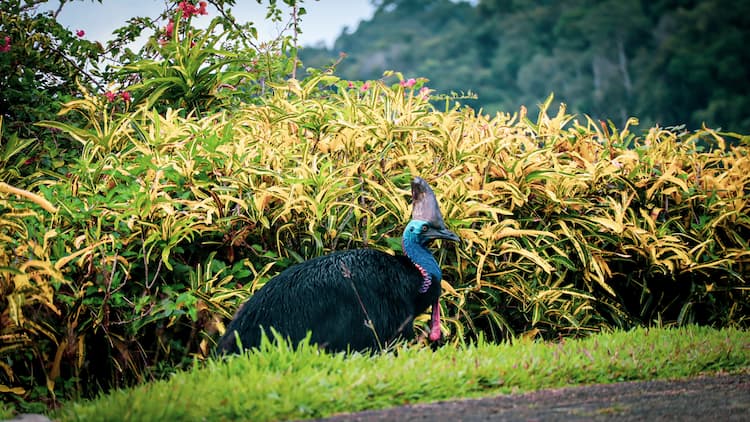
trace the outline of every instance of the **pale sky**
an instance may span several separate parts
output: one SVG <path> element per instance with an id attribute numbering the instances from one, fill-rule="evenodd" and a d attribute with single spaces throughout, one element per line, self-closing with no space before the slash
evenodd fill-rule
<path id="1" fill-rule="evenodd" d="M 127 19 L 137 16 L 157 17 L 159 13 L 165 9 L 165 0 L 103 0 L 101 4 L 91 0 L 67 3 L 58 17 L 59 21 L 73 31 L 81 29 L 85 31 L 87 40 L 104 42 L 110 38 L 113 30 L 124 25 Z M 361 21 L 372 17 L 374 9 L 369 0 L 305 0 L 302 5 L 308 13 L 302 17 L 302 33 L 298 39 L 301 46 L 312 46 L 321 42 L 330 47 L 346 26 L 352 32 Z M 270 40 L 276 38 L 283 25 L 274 25 L 265 20 L 267 0 L 260 6 L 256 0 L 238 0 L 232 9 L 234 15 L 239 22 L 254 22 L 261 40 Z M 193 23 L 197 26 L 206 26 L 217 12 L 209 5 L 209 15 L 193 18 Z M 50 1 L 46 8 L 55 8 L 60 4 L 56 1 Z M 286 13 L 284 23 L 289 20 Z M 283 0 L 277 3 L 283 6 Z"/>

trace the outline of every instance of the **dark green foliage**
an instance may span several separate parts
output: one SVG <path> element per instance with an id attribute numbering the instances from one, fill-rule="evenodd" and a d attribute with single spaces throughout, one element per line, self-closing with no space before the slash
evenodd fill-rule
<path id="1" fill-rule="evenodd" d="M 90 85 L 95 82 L 86 70 L 103 52 L 101 45 L 76 36 L 57 22 L 52 13 L 34 13 L 34 9 L 23 0 L 6 0 L 0 6 L 0 44 L 4 45 L 7 39 L 10 45 L 8 51 L 0 52 L 0 113 L 4 118 L 5 130 L 23 137 L 37 135 L 39 131 L 29 123 L 52 118 L 59 110 L 59 105 L 73 98 L 79 90 L 79 84 Z"/>
<path id="2" fill-rule="evenodd" d="M 395 69 L 411 77 L 421 76 L 430 79 L 429 86 L 443 93 L 470 91 L 478 93 L 479 98 L 465 103 L 488 112 L 515 110 L 542 102 L 551 92 L 572 111 L 623 125 L 629 117 L 636 116 L 647 126 L 657 124 L 664 126 L 687 124 L 689 129 L 698 129 L 705 123 L 710 127 L 739 132 L 750 131 L 750 85 L 745 82 L 750 79 L 750 2 L 746 0 L 677 1 L 607 0 L 540 1 L 482 0 L 474 8 L 467 3 L 444 0 L 394 1 L 381 2 L 372 19 L 361 23 L 357 30 L 340 36 L 332 49 L 306 48 L 299 53 L 307 66 L 326 65 L 341 52 L 349 55 L 337 68 L 339 74 L 349 79 L 378 79 L 384 70 Z"/>
<path id="3" fill-rule="evenodd" d="M 35 122 L 48 119 L 57 119 L 71 123 L 81 123 L 72 116 L 65 118 L 56 117 L 62 104 L 77 97 L 82 87 L 95 87 L 97 83 L 90 69 L 104 51 L 102 45 L 77 36 L 57 22 L 52 12 L 38 13 L 35 4 L 46 2 L 32 2 L 21 0 L 8 0 L 0 2 L 0 102 L 0 180 L 27 184 L 30 180 L 23 180 L 21 176 L 29 176 L 40 171 L 64 171 L 63 164 L 75 152 L 75 145 L 56 133 L 34 126 Z"/>
<path id="4" fill-rule="evenodd" d="M 692 5 L 683 5 L 651 19 L 655 25 L 653 32 L 658 38 L 647 60 L 641 61 L 649 78 L 636 84 L 637 92 L 641 93 L 635 113 L 655 113 L 664 123 L 673 124 L 685 122 L 695 126 L 703 122 L 732 131 L 747 131 L 750 126 L 750 87 L 746 82 L 750 77 L 750 50 L 744 47 L 750 42 L 750 1 L 713 0 L 696 2 Z"/>
<path id="5" fill-rule="evenodd" d="M 127 89 L 133 94 L 133 105 L 144 104 L 148 107 L 163 112 L 168 109 L 181 109 L 183 113 L 195 113 L 199 115 L 252 103 L 259 103 L 272 92 L 267 83 L 282 80 L 293 72 L 296 63 L 288 44 L 278 40 L 265 46 L 263 50 L 254 50 L 252 39 L 244 34 L 244 28 L 217 33 L 216 26 L 231 27 L 226 18 L 217 16 L 205 30 L 194 29 L 190 24 L 190 20 L 175 19 L 172 38 L 163 35 L 158 39 L 152 38 L 145 50 L 154 52 L 154 59 L 137 58 L 129 62 L 116 76 L 124 80 L 137 81 Z"/>

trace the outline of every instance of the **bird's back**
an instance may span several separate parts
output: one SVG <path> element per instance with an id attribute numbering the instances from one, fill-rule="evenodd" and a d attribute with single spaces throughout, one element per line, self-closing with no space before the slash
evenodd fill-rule
<path id="1" fill-rule="evenodd" d="M 413 317 L 424 311 L 439 295 L 439 285 L 436 291 L 428 292 L 429 300 L 418 292 L 424 278 L 406 256 L 394 256 L 373 249 L 358 249 L 337 252 L 303 262 L 287 269 L 269 281 L 245 303 L 227 328 L 227 332 L 220 341 L 219 348 L 225 352 L 238 352 L 235 331 L 244 349 L 260 345 L 261 326 L 269 335 L 271 327 L 295 344 L 304 338 L 308 331 L 312 331 L 312 341 L 332 351 L 378 349 L 400 338 L 413 338 Z"/>

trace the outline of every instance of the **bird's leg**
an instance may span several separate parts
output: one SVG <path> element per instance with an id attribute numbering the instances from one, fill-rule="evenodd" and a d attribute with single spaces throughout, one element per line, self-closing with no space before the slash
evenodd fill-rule
<path id="1" fill-rule="evenodd" d="M 440 304 L 438 298 L 432 307 L 431 326 L 429 337 L 430 341 L 438 341 L 441 337 L 441 332 L 440 309 Z"/>

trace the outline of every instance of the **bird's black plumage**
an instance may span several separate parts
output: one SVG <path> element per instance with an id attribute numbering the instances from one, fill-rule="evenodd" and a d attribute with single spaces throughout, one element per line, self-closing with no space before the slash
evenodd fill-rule
<path id="1" fill-rule="evenodd" d="M 422 275 L 407 257 L 390 255 L 373 249 L 358 249 L 337 252 L 306 261 L 290 268 L 271 280 L 248 301 L 227 328 L 227 334 L 222 338 L 219 347 L 226 352 L 238 352 L 234 331 L 238 332 L 243 348 L 257 347 L 260 343 L 262 326 L 267 330 L 271 327 L 294 342 L 305 338 L 308 330 L 312 330 L 311 341 L 333 351 L 378 349 L 400 338 L 413 338 L 413 319 L 437 301 L 440 291 L 439 284 L 435 282 L 425 294 L 417 292 L 422 283 Z"/>
<path id="2" fill-rule="evenodd" d="M 431 189 L 421 178 L 415 178 L 412 185 L 414 207 L 413 218 L 405 229 L 403 240 L 405 256 L 397 256 L 371 249 L 357 249 L 336 252 L 300 263 L 287 269 L 269 281 L 242 306 L 218 343 L 219 350 L 224 353 L 238 353 L 238 338 L 243 348 L 259 347 L 263 330 L 271 338 L 271 328 L 296 345 L 311 331 L 311 341 L 331 351 L 364 350 L 378 350 L 399 339 L 413 338 L 413 318 L 433 306 L 431 341 L 439 338 L 439 305 L 441 273 L 436 261 L 426 247 L 431 240 L 439 238 L 457 241 L 458 237 L 446 228 Z"/>

